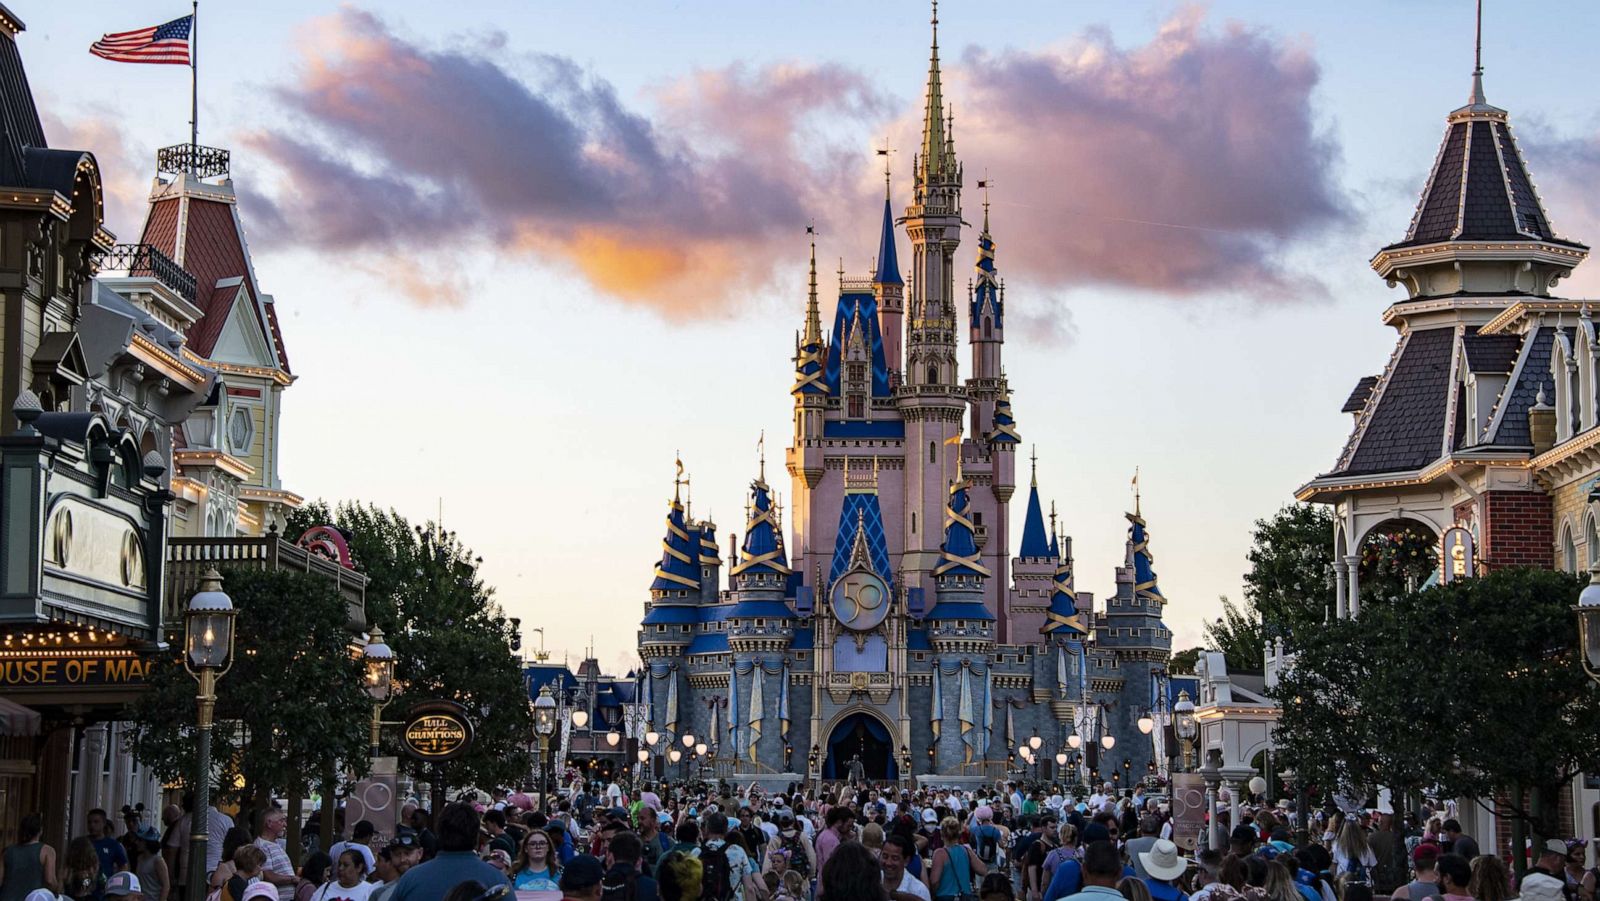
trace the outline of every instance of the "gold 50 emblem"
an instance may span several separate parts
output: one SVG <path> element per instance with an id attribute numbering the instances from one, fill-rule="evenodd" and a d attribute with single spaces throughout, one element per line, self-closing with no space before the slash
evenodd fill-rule
<path id="1" fill-rule="evenodd" d="M 856 570 L 847 574 L 834 586 L 832 602 L 833 611 L 839 622 L 846 627 L 858 631 L 870 630 L 882 622 L 888 613 L 889 592 L 884 582 L 873 573 Z"/>

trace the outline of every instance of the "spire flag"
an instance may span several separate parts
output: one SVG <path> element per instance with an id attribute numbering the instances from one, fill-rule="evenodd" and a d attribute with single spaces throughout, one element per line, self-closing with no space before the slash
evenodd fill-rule
<path id="1" fill-rule="evenodd" d="M 749 703 L 748 730 L 748 753 L 751 761 L 756 763 L 758 745 L 761 735 L 764 710 L 763 683 L 763 669 L 758 662 L 752 670 L 752 678 Z"/>

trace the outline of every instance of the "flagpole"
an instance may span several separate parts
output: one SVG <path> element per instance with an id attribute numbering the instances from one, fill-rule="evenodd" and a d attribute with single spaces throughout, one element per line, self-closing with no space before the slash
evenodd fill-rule
<path id="1" fill-rule="evenodd" d="M 197 147 L 198 143 L 197 110 L 198 112 L 197 89 L 198 52 L 198 0 L 192 0 L 192 15 L 190 41 L 191 69 L 191 147 Z M 191 163 L 190 168 L 192 172 L 196 171 L 195 150 L 191 150 L 190 159 Z"/>

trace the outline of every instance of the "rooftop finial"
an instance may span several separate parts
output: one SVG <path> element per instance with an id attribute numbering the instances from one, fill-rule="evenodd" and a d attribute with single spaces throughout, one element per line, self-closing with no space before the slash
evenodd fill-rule
<path id="1" fill-rule="evenodd" d="M 937 38 L 937 0 L 934 0 L 932 20 L 933 29 L 922 145 L 919 160 L 919 181 L 924 184 L 942 181 L 945 174 L 947 143 Z"/>
<path id="2" fill-rule="evenodd" d="M 984 215 L 984 219 L 982 232 L 986 235 L 989 231 L 989 210 L 990 204 L 989 191 L 992 186 L 992 180 L 989 179 L 987 172 L 985 172 L 985 178 L 977 182 L 977 187 L 983 191 L 983 199 L 982 203 Z"/>
<path id="3" fill-rule="evenodd" d="M 681 452 L 675 450 L 675 465 L 676 469 L 674 481 L 674 505 L 678 505 L 680 498 L 680 488 L 687 481 L 684 477 L 684 467 L 681 457 Z"/>
<path id="4" fill-rule="evenodd" d="M 1135 497 L 1135 509 L 1134 514 L 1137 518 L 1142 515 L 1141 510 L 1141 501 L 1139 485 L 1139 468 L 1137 465 L 1132 481 L 1132 486 Z"/>
<path id="5" fill-rule="evenodd" d="M 1483 2 L 1478 0 L 1476 10 L 1475 64 L 1473 72 L 1473 85 L 1471 99 L 1472 105 L 1486 105 L 1487 103 L 1483 87 L 1482 42 Z"/>
<path id="6" fill-rule="evenodd" d="M 765 461 L 764 438 L 764 429 L 762 429 L 758 441 L 759 479 L 764 485 L 765 481 Z"/>
<path id="7" fill-rule="evenodd" d="M 890 154 L 896 151 L 889 146 L 887 136 L 884 141 L 884 145 L 876 150 L 878 156 L 883 157 L 886 194 L 885 192 L 886 201 L 891 195 L 891 177 Z"/>
<path id="8" fill-rule="evenodd" d="M 1031 487 L 1037 487 L 1037 447 L 1035 443 L 1031 449 L 1030 455 L 1031 473 Z"/>

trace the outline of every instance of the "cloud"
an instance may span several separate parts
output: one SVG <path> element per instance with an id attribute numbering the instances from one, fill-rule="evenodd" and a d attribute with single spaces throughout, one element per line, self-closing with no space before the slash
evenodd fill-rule
<path id="1" fill-rule="evenodd" d="M 152 149 L 136 145 L 121 126 L 119 116 L 107 106 L 87 110 L 82 118 L 63 118 L 52 109 L 42 109 L 41 118 L 49 146 L 62 149 L 87 150 L 94 154 L 101 173 L 104 208 L 104 225 L 123 242 L 138 242 L 147 207 L 150 179 L 153 173 L 154 153 Z"/>
<path id="2" fill-rule="evenodd" d="M 294 81 L 277 89 L 294 125 L 251 133 L 244 143 L 282 172 L 273 185 L 247 188 L 256 233 L 265 241 L 362 251 L 375 263 L 488 249 L 504 260 L 527 256 L 566 265 L 602 293 L 676 317 L 716 315 L 746 304 L 781 272 L 798 273 L 800 226 L 815 219 L 828 249 L 854 249 L 849 268 L 864 269 L 874 251 L 881 190 L 866 144 L 886 132 L 898 148 L 916 147 L 922 103 L 891 103 L 858 71 L 830 63 L 781 63 L 695 71 L 649 93 L 650 115 L 628 108 L 608 82 L 559 55 L 510 55 L 501 36 L 430 46 L 409 39 L 371 13 L 349 8 L 306 26 L 306 58 Z M 1284 272 L 1285 249 L 1350 214 L 1334 182 L 1338 146 L 1316 129 L 1312 97 L 1319 73 L 1307 49 L 1237 24 L 1207 27 L 1202 10 L 1190 7 L 1174 15 L 1146 45 L 1120 49 L 1099 29 L 1047 51 L 968 52 L 947 69 L 947 98 L 958 102 L 956 144 L 971 190 L 981 171 L 994 179 L 994 221 L 1002 271 L 1040 290 L 1107 284 L 1178 297 L 1242 292 L 1276 301 L 1317 295 L 1315 279 Z M 460 290 L 443 296 L 414 277 L 404 290 L 426 303 L 459 303 Z M 896 207 L 907 198 L 910 152 L 896 156 Z M 1041 321 L 1050 340 L 1070 339 L 1073 328 Z"/>
<path id="3" fill-rule="evenodd" d="M 1005 254 L 1001 264 L 1052 285 L 1109 284 L 1179 296 L 1238 291 L 1274 301 L 1304 298 L 1304 281 L 1282 273 L 1280 256 L 1293 242 L 1351 217 L 1334 176 L 1339 151 L 1332 138 L 1317 131 L 1312 95 L 1320 73 L 1308 50 L 1232 22 L 1214 30 L 1205 26 L 1203 9 L 1190 6 L 1168 20 L 1148 45 L 1119 49 L 1106 32 L 1092 29 L 1065 48 L 1035 52 L 968 52 L 948 93 L 964 99 L 957 118 L 959 154 L 969 167 L 995 175 L 995 232 Z"/>
<path id="4" fill-rule="evenodd" d="M 1006 312 L 1007 318 L 1007 334 L 1013 339 L 1019 338 L 1024 343 L 1045 349 L 1060 350 L 1069 348 L 1076 344 L 1079 336 L 1079 328 L 1071 308 L 1059 299 L 1047 297 L 1030 297 L 1025 303 L 1008 304 Z"/>
<path id="5" fill-rule="evenodd" d="M 1600 241 L 1600 197 L 1596 197 L 1592 186 L 1600 182 L 1600 132 L 1582 136 L 1564 136 L 1545 123 L 1536 122 L 1528 127 L 1516 129 L 1519 147 L 1558 235 L 1593 246 Z M 1558 293 L 1570 297 L 1592 297 L 1600 294 L 1600 264 L 1590 261 L 1579 266 L 1570 281 L 1562 284 Z"/>

